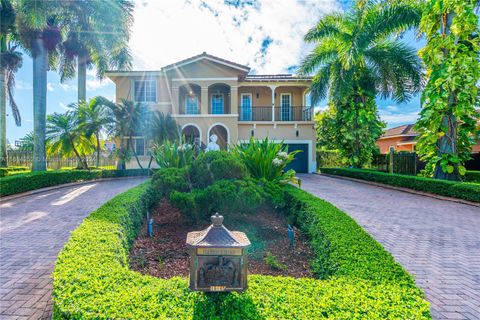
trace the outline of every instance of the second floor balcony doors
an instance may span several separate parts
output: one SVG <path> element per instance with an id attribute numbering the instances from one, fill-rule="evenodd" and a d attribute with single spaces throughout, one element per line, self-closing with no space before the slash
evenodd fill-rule
<path id="1" fill-rule="evenodd" d="M 224 114 L 224 98 L 223 94 L 212 94 L 211 99 L 211 113 L 214 114 Z"/>
<path id="2" fill-rule="evenodd" d="M 280 117 L 281 115 L 281 121 L 291 121 L 292 115 L 292 98 L 291 94 L 287 93 L 282 93 L 281 96 L 281 112 Z"/>
<path id="3" fill-rule="evenodd" d="M 195 95 L 190 95 L 185 97 L 185 113 L 188 114 L 199 114 L 199 104 L 198 97 Z"/>
<path id="4" fill-rule="evenodd" d="M 240 112 L 241 110 L 240 116 L 240 120 L 243 121 L 252 121 L 252 96 L 250 93 L 246 93 L 241 95 L 241 99 Z"/>

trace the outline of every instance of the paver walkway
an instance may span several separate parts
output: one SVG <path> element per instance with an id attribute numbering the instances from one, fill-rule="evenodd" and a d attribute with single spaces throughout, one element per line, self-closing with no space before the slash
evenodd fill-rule
<path id="1" fill-rule="evenodd" d="M 0 319 L 41 319 L 48 318 L 51 313 L 51 280 L 50 276 L 58 254 L 68 239 L 71 231 L 77 227 L 88 214 L 115 195 L 143 182 L 146 178 L 129 178 L 95 182 L 53 190 L 19 198 L 6 202 L 0 203 Z"/>
<path id="2" fill-rule="evenodd" d="M 318 175 L 301 175 L 303 189 L 330 202 L 350 215 L 392 254 L 398 262 L 414 276 L 418 285 L 425 290 L 427 300 L 431 302 L 431 312 L 434 319 L 480 319 L 480 208 L 473 206 L 422 196 L 352 181 Z"/>

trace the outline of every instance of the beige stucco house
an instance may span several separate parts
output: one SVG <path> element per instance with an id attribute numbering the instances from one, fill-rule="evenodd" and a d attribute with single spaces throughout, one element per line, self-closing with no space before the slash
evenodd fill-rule
<path id="1" fill-rule="evenodd" d="M 189 138 L 194 138 L 204 145 L 208 144 L 209 138 L 212 134 L 217 134 L 219 146 L 224 147 L 248 140 L 252 137 L 259 139 L 267 138 L 278 141 L 282 141 L 289 146 L 289 151 L 301 150 L 292 166 L 298 172 L 312 172 L 316 171 L 315 136 L 314 122 L 312 120 L 313 109 L 306 103 L 306 94 L 311 82 L 311 77 L 298 77 L 287 74 L 273 75 L 249 75 L 250 67 L 213 56 L 206 53 L 198 55 L 164 67 L 158 71 L 111 71 L 106 74 L 116 85 L 116 98 L 118 103 L 122 98 L 147 104 L 151 109 L 171 114 L 180 126 L 183 135 Z M 147 147 L 148 143 L 140 136 L 135 138 L 135 148 L 142 162 L 146 164 L 149 160 Z M 134 160 L 129 163 L 129 167 L 137 167 Z"/>

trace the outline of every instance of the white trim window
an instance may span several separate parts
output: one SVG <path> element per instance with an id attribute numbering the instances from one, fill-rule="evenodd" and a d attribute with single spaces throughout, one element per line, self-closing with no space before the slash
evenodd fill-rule
<path id="1" fill-rule="evenodd" d="M 134 97 L 134 101 L 136 102 L 149 103 L 153 103 L 157 101 L 157 93 L 156 80 L 134 80 L 133 85 Z"/>
<path id="2" fill-rule="evenodd" d="M 289 93 L 282 93 L 281 96 L 281 102 L 280 100 L 281 106 L 281 121 L 291 121 L 292 115 L 291 94 Z"/>
<path id="3" fill-rule="evenodd" d="M 224 114 L 224 98 L 223 94 L 212 94 L 211 97 L 211 113 L 214 114 Z"/>
<path id="4" fill-rule="evenodd" d="M 241 95 L 241 99 L 240 110 L 241 108 L 240 116 L 240 120 L 243 121 L 252 121 L 252 94 L 250 93 L 242 93 Z"/>
<path id="5" fill-rule="evenodd" d="M 185 113 L 188 114 L 199 114 L 199 103 L 198 96 L 197 96 L 194 94 L 190 95 L 186 95 L 185 98 Z"/>

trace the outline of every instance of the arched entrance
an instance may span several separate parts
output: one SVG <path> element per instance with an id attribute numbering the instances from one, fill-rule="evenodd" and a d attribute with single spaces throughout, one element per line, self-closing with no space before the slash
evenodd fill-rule
<path id="1" fill-rule="evenodd" d="M 185 140 L 185 142 L 193 144 L 200 144 L 201 142 L 201 132 L 199 127 L 193 124 L 188 124 L 184 126 L 183 127 L 181 133 L 182 136 Z"/>
<path id="2" fill-rule="evenodd" d="M 210 127 L 208 134 L 208 141 L 210 141 L 210 136 L 214 134 L 217 135 L 217 143 L 220 147 L 222 150 L 226 150 L 229 142 L 229 132 L 227 127 L 222 124 L 215 124 Z"/>

